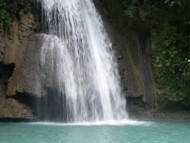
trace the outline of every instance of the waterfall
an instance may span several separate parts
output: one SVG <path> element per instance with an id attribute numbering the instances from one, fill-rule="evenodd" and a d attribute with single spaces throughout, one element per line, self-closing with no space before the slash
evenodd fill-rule
<path id="1" fill-rule="evenodd" d="M 42 84 L 42 88 L 48 89 L 46 93 L 44 90 L 41 90 L 42 97 L 47 99 L 38 101 L 39 107 L 39 112 L 44 112 L 44 114 L 48 114 L 49 110 L 56 112 L 61 116 L 64 116 L 68 122 L 100 121 L 117 120 L 125 119 L 127 117 L 125 100 L 121 90 L 117 65 L 112 48 L 112 45 L 109 39 L 100 16 L 97 12 L 93 3 L 92 0 L 40 0 L 42 6 L 44 27 L 43 28 L 45 34 L 43 34 L 43 45 L 41 49 L 40 68 L 40 83 Z M 47 94 L 45 98 L 43 94 Z M 51 98 L 47 98 L 49 94 Z M 40 109 L 44 106 L 44 110 Z"/>

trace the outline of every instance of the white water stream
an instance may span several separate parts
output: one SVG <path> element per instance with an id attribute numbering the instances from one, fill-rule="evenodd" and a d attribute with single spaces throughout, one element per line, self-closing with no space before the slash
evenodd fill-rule
<path id="1" fill-rule="evenodd" d="M 127 118 L 126 105 L 120 86 L 120 81 L 117 66 L 112 49 L 112 45 L 108 37 L 100 16 L 97 12 L 93 3 L 92 0 L 40 0 L 43 10 L 43 18 L 46 25 L 44 28 L 45 30 L 43 46 L 41 50 L 41 67 L 43 72 L 42 75 L 43 82 L 47 87 L 50 85 L 56 87 L 59 92 L 66 97 L 62 104 L 66 104 L 66 115 L 69 122 L 99 121 L 114 120 L 121 120 Z"/>

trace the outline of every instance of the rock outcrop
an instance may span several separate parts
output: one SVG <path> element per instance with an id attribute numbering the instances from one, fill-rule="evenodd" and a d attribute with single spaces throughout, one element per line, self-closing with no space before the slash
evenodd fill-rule
<path id="1" fill-rule="evenodd" d="M 29 40 L 33 32 L 36 27 L 36 24 L 34 16 L 30 12 L 28 13 L 24 13 L 20 15 L 21 19 L 19 20 L 15 20 L 13 24 L 9 33 L 9 34 L 4 33 L 3 29 L 0 32 L 0 86 L 0 118 L 32 118 L 34 117 L 31 109 L 27 106 L 22 103 L 21 103 L 13 98 L 8 98 L 8 96 L 16 95 L 18 92 L 22 92 L 22 89 L 17 85 L 19 85 L 19 81 L 25 77 L 19 77 L 19 76 L 15 78 L 10 76 L 15 75 L 15 71 L 19 67 L 17 66 L 22 64 L 25 56 L 25 52 L 28 47 Z M 24 72 L 26 70 L 22 69 L 20 69 Z M 31 57 L 32 55 L 28 56 Z M 16 85 L 18 86 L 13 86 Z"/>

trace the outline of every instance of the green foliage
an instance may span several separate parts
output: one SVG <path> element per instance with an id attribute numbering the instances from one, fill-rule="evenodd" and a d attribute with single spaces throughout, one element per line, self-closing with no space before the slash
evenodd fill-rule
<path id="1" fill-rule="evenodd" d="M 190 33 L 190 1 L 188 0 L 143 0 L 145 1 L 139 0 L 124 0 L 124 4 L 125 12 L 126 16 L 132 19 L 132 20 L 140 22 L 147 26 L 151 34 L 152 40 L 154 42 L 153 55 L 153 65 L 155 73 L 156 80 L 159 88 L 167 92 L 167 93 L 171 93 L 169 98 L 173 100 L 183 100 L 188 101 L 188 104 L 190 104 Z"/>
<path id="2" fill-rule="evenodd" d="M 9 31 L 12 25 L 14 19 L 15 20 L 19 20 L 20 13 L 21 11 L 25 12 L 33 10 L 35 6 L 34 6 L 36 2 L 36 0 L 0 0 L 0 25 L 3 25 L 3 29 L 6 31 Z"/>
<path id="3" fill-rule="evenodd" d="M 183 1 L 181 0 L 166 0 L 163 2 L 171 7 L 175 6 L 179 6 L 182 7 L 182 5 Z"/>
<path id="4" fill-rule="evenodd" d="M 137 8 L 136 6 L 132 5 L 133 6 L 129 6 L 125 12 L 125 14 L 129 16 L 130 18 L 134 18 L 135 14 L 136 14 L 138 9 Z"/>
<path id="5" fill-rule="evenodd" d="M 155 43 L 157 47 L 153 50 L 154 66 L 156 78 L 156 80 L 158 84 L 160 89 L 168 90 L 175 93 L 176 97 L 174 95 L 173 98 L 181 98 L 185 96 L 189 95 L 189 90 L 187 86 L 189 84 L 190 80 L 190 72 L 188 60 L 188 56 L 190 55 L 190 49 L 189 51 L 190 42 L 188 46 L 187 47 L 186 38 L 183 33 L 178 33 L 175 27 L 167 27 L 166 30 L 159 34 L 158 33 L 154 33 L 152 37 L 156 43 Z"/>
<path id="6" fill-rule="evenodd" d="M 123 4 L 125 8 L 125 11 L 124 11 L 127 16 L 131 18 L 135 19 L 136 15 L 137 17 L 138 8 L 137 4 L 137 0 L 127 0 L 123 1 Z"/>
<path id="7" fill-rule="evenodd" d="M 5 0 L 0 0 L 0 25 L 3 25 L 3 27 L 7 27 L 9 29 L 11 27 L 12 19 L 10 18 L 10 14 L 7 10 L 7 2 L 6 4 Z"/>
<path id="8" fill-rule="evenodd" d="M 34 4 L 36 3 L 36 0 L 6 0 L 7 4 L 9 4 L 9 5 L 8 9 L 10 13 L 14 15 L 19 13 L 20 11 L 21 10 L 25 12 L 29 11 L 34 8 Z"/>

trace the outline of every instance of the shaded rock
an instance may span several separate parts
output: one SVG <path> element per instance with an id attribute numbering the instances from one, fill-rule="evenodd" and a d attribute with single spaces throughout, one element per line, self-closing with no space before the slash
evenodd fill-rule
<path id="1" fill-rule="evenodd" d="M 155 100 L 156 94 L 154 81 L 152 73 L 151 64 L 151 59 L 150 55 L 151 47 L 149 37 L 146 32 L 143 31 L 143 27 L 139 27 L 136 29 L 142 29 L 141 32 L 137 31 L 132 28 L 132 23 L 130 19 L 128 19 L 124 16 L 123 5 L 122 0 L 117 1 L 111 0 L 104 0 L 102 1 L 98 0 L 94 0 L 95 4 L 103 18 L 104 24 L 106 28 L 112 42 L 118 62 L 119 73 L 120 73 L 122 85 L 126 96 L 131 97 L 142 97 L 143 102 L 152 105 L 150 106 L 155 106 Z M 106 14 L 109 13 L 109 17 L 108 14 Z"/>

